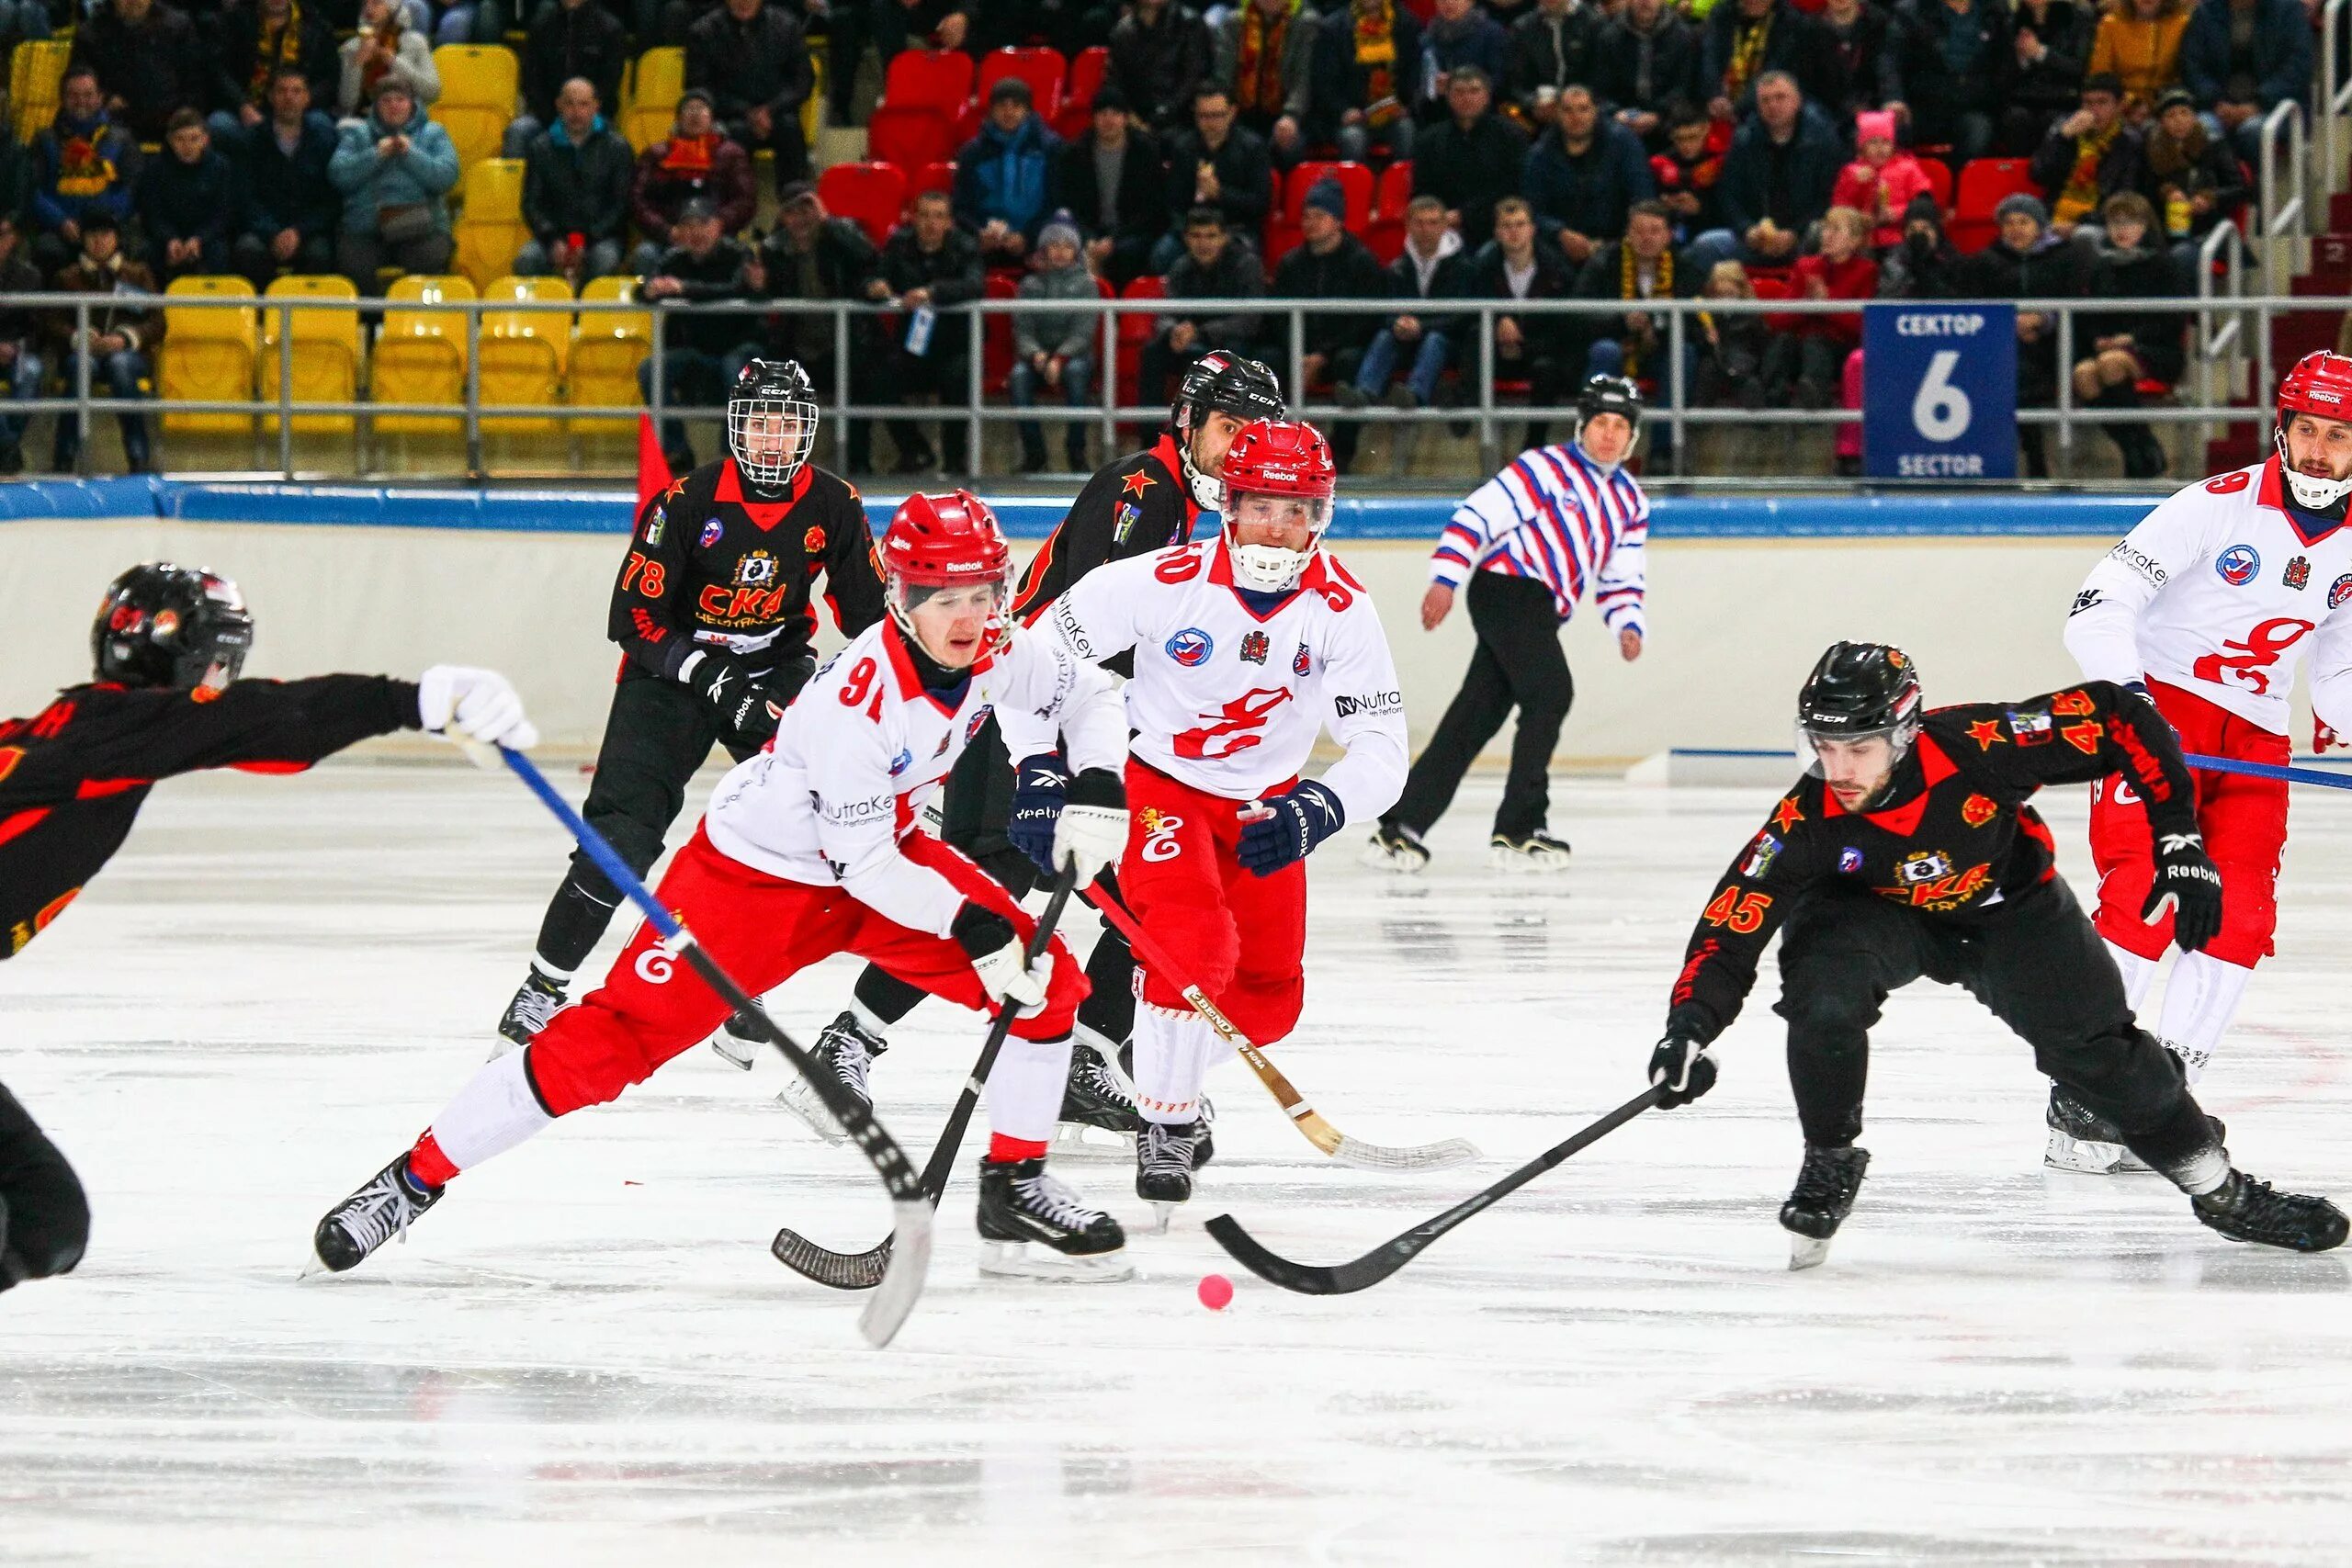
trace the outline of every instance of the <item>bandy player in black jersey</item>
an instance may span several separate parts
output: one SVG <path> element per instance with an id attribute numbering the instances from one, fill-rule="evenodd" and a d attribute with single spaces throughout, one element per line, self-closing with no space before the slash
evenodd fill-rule
<path id="1" fill-rule="evenodd" d="M 1236 434 L 1251 420 L 1286 417 L 1280 382 L 1264 363 L 1216 350 L 1190 366 L 1171 403 L 1169 426 L 1149 448 L 1110 463 L 1092 476 L 1022 575 L 1012 615 L 1028 625 L 1075 581 L 1105 562 L 1140 556 L 1190 541 L 1204 510 L 1215 516 L 1224 505 L 1222 462 Z M 992 718 L 960 760 L 945 792 L 942 834 L 1018 895 L 1031 886 L 1050 846 L 1053 816 L 1068 779 L 1054 770 L 1039 769 L 1018 778 Z M 1091 990 L 1080 1008 L 1063 1121 L 1130 1135 L 1140 1123 L 1127 1082 L 1114 1065 L 1134 1021 L 1133 961 L 1125 940 L 1106 925 L 1087 962 Z M 816 1049 L 853 1092 L 866 1097 L 868 1067 L 886 1047 L 885 1032 L 913 1010 L 925 993 L 870 965 L 856 983 L 853 1004 L 820 1034 Z M 779 1098 L 822 1135 L 837 1139 L 839 1132 L 802 1079 L 789 1081 Z M 747 1067 L 755 1054 L 749 1043 L 715 1040 L 720 1052 Z M 1131 673 L 1131 660 L 1124 655 L 1104 666 L 1122 676 Z M 1023 819 L 1044 825 L 1041 832 L 1023 834 Z"/>
<path id="2" fill-rule="evenodd" d="M 1856 1197 L 1871 1156 L 1859 1145 L 1870 1031 L 1888 993 L 1922 977 L 1963 987 L 2033 1047 L 2039 1069 L 2120 1129 L 2127 1146 L 2190 1196 L 2197 1218 L 2234 1239 L 2313 1252 L 2345 1241 L 2346 1218 L 2325 1199 L 2279 1192 L 2233 1168 L 2218 1123 L 2195 1103 L 2178 1059 L 2134 1021 L 2115 961 L 2054 867 L 2052 832 L 2028 801 L 2042 785 L 2127 780 L 2145 803 L 2156 868 L 2141 919 L 2154 922 L 2170 910 L 2178 944 L 2196 952 L 2222 931 L 2222 883 L 2198 834 L 2194 784 L 2170 728 L 2143 695 L 2099 680 L 2018 703 L 1967 705 L 1923 712 L 1917 673 L 1905 654 L 1888 646 L 1838 642 L 1825 653 L 1798 699 L 1798 750 L 1812 764 L 1723 876 L 1698 921 L 1650 1069 L 1672 1107 L 1703 1095 L 1717 1076 L 1710 1045 L 1738 1014 L 1767 942 L 1781 929 L 1781 1015 L 1789 1021 L 1788 1062 L 1806 1146 L 1802 1170 L 1780 1221 L 1793 1235 L 1792 1269 L 1818 1264 Z"/>
<path id="3" fill-rule="evenodd" d="M 848 482 L 809 462 L 820 415 L 808 376 L 793 360 L 753 360 L 741 371 L 726 405 L 727 455 L 684 476 L 641 507 L 614 588 L 608 634 L 625 651 L 583 816 L 641 877 L 661 855 L 666 831 L 684 807 L 686 784 L 717 743 L 737 762 L 759 750 L 775 733 L 784 710 L 815 670 L 813 595 L 818 578 L 837 626 L 854 637 L 881 618 L 884 599 L 862 501 Z M 568 874 L 547 909 L 529 972 L 500 1021 L 500 1052 L 527 1043 L 566 1000 L 571 977 L 605 931 L 620 896 L 583 852 L 575 851 Z M 746 1066 L 753 1055 L 748 1035 L 739 1048 Z"/>
<path id="4" fill-rule="evenodd" d="M 234 583 L 213 573 L 161 563 L 131 568 L 111 584 L 92 628 L 95 681 L 64 690 L 36 716 L 0 721 L 0 961 L 15 956 L 64 911 L 125 841 L 153 784 L 164 777 L 217 767 L 271 774 L 297 772 L 361 739 L 410 728 L 526 749 L 537 741 L 518 695 L 499 674 L 447 665 L 427 670 L 417 682 L 346 673 L 285 682 L 237 679 L 253 642 L 254 623 Z M 4 1087 L 0 1087 L 0 1288 L 70 1270 L 82 1258 L 88 1234 L 88 1203 L 72 1167 Z"/>

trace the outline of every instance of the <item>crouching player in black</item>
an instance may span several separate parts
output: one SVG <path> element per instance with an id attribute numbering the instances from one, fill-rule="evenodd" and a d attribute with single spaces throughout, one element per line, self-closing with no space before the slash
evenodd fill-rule
<path id="1" fill-rule="evenodd" d="M 112 583 L 93 624 L 94 682 L 65 689 L 35 717 L 0 721 L 0 960 L 15 956 L 71 904 L 125 841 L 154 783 L 167 776 L 220 767 L 263 773 L 294 773 L 363 739 L 412 728 L 526 749 L 537 739 L 511 684 L 493 671 L 435 666 L 415 682 L 340 673 L 288 682 L 236 680 L 253 642 L 254 623 L 234 583 L 209 572 L 157 563 L 132 568 Z M 73 1168 L 3 1086 L 0 1089 L 0 1288 L 71 1270 L 82 1257 L 88 1235 L 88 1204 Z"/>
<path id="2" fill-rule="evenodd" d="M 614 590 L 607 634 L 626 651 L 583 814 L 640 877 L 662 854 L 665 832 L 684 807 L 686 784 L 718 743 L 738 762 L 766 745 L 788 704 L 814 671 L 812 586 L 820 573 L 835 624 L 854 637 L 881 618 L 882 592 L 863 504 L 852 485 L 809 462 L 819 412 L 807 375 L 791 360 L 753 360 L 743 368 L 727 402 L 727 457 L 695 468 L 641 508 Z M 500 1021 L 498 1053 L 527 1043 L 566 1000 L 571 977 L 603 934 L 621 897 L 583 852 L 575 851 L 568 874 L 547 909 L 530 971 Z M 758 1037 L 746 1027 L 731 1056 L 749 1067 Z"/>
<path id="3" fill-rule="evenodd" d="M 1790 1070 L 1806 1146 L 1802 1171 L 1780 1220 L 1793 1235 L 1792 1269 L 1817 1264 L 1853 1202 L 1870 1159 L 1860 1135 L 1870 1031 L 1888 993 L 1921 977 L 1962 986 L 2033 1047 L 2040 1069 L 2120 1128 L 2129 1148 L 2190 1195 L 2197 1218 L 2231 1237 L 2306 1251 L 2331 1249 L 2346 1239 L 2346 1218 L 2327 1200 L 2277 1191 L 2232 1167 L 2221 1132 L 2190 1097 L 2178 1059 L 2134 1022 L 2114 961 L 2054 867 L 2052 833 L 2027 800 L 2042 785 L 2123 778 L 2143 797 L 2155 846 L 2156 876 L 2143 919 L 2173 909 L 2177 941 L 2193 952 L 2220 931 L 2222 886 L 2198 832 L 2192 781 L 2169 728 L 2144 697 L 2100 681 L 2018 703 L 1957 705 L 1923 714 L 1917 670 L 1894 648 L 1838 642 L 1825 653 L 1799 697 L 1799 751 L 1814 762 L 1724 875 L 1698 922 L 1650 1069 L 1667 1107 L 1688 1103 L 1715 1081 L 1710 1044 L 1737 1015 L 1770 935 L 1785 922 L 1781 961 Z"/>

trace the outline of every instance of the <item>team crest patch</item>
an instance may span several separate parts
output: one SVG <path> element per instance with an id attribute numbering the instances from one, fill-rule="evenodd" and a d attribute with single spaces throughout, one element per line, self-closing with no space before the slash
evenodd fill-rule
<path id="1" fill-rule="evenodd" d="M 1292 669 L 1295 676 L 1305 679 L 1311 671 L 1312 664 L 1310 649 L 1303 642 L 1298 645 L 1292 662 Z"/>
<path id="2" fill-rule="evenodd" d="M 1740 868 L 1740 875 L 1749 879 L 1759 879 L 1767 874 L 1783 847 L 1781 841 L 1767 831 L 1759 831 Z"/>
<path id="3" fill-rule="evenodd" d="M 707 549 L 716 545 L 723 536 L 725 525 L 716 517 L 706 521 L 698 536 L 698 547 Z"/>
<path id="4" fill-rule="evenodd" d="M 2282 581 L 2285 587 L 2292 591 L 2300 591 L 2305 588 L 2309 582 L 2311 568 L 2307 558 L 2298 554 L 2289 561 L 2282 573 Z"/>
<path id="5" fill-rule="evenodd" d="M 1963 820 L 1970 828 L 1982 828 L 1997 814 L 1997 805 L 1989 798 L 1978 794 L 1971 794 L 1962 804 L 1962 814 Z"/>
<path id="6" fill-rule="evenodd" d="M 1895 865 L 1894 874 L 1897 881 L 1909 886 L 1933 881 L 1951 875 L 1953 868 L 1950 855 L 1939 851 L 1921 851 L 1906 857 Z"/>
<path id="7" fill-rule="evenodd" d="M 1842 874 L 1851 874 L 1862 871 L 1865 858 L 1861 851 L 1853 847 L 1847 847 L 1841 850 L 1838 864 L 1838 872 Z"/>
<path id="8" fill-rule="evenodd" d="M 2019 746 L 2031 746 L 2048 743 L 2053 737 L 2052 717 L 2048 712 L 2039 710 L 2024 711 L 2007 710 L 2008 728 Z"/>
<path id="9" fill-rule="evenodd" d="M 1266 662 L 1270 649 L 1270 639 L 1262 630 L 1253 629 L 1245 635 L 1239 646 L 1238 653 L 1241 660 L 1261 665 Z"/>
<path id="10" fill-rule="evenodd" d="M 738 561 L 734 576 L 734 585 L 741 587 L 763 587 L 771 585 L 776 580 L 778 564 L 776 558 L 764 549 L 752 551 Z"/>
<path id="11" fill-rule="evenodd" d="M 2254 580 L 2260 570 L 2260 556 L 2253 547 L 2243 544 L 2234 544 L 2223 551 L 2216 559 L 2216 570 L 2222 580 L 2233 586 L 2244 586 Z"/>
<path id="12" fill-rule="evenodd" d="M 1164 645 L 1169 657 L 1182 667 L 1194 668 L 1205 662 L 1214 651 L 1214 640 L 1208 633 L 1197 627 L 1187 627 L 1172 635 Z"/>
<path id="13" fill-rule="evenodd" d="M 968 745 L 972 743 L 982 728 L 993 715 L 992 704 L 983 704 L 973 715 L 967 722 L 964 734 L 965 744 Z"/>
<path id="14" fill-rule="evenodd" d="M 657 504 L 649 520 L 644 537 L 647 546 L 659 548 L 662 541 L 666 527 L 666 509 Z"/>
<path id="15" fill-rule="evenodd" d="M 826 548 L 827 537 L 821 526 L 810 526 L 804 536 L 803 543 L 804 552 L 812 557 L 821 555 Z"/>
<path id="16" fill-rule="evenodd" d="M 2347 573 L 2335 580 L 2329 589 L 2327 596 L 2327 605 L 2330 611 L 2339 607 L 2348 600 L 2352 600 L 2352 573 Z"/>
<path id="17" fill-rule="evenodd" d="M 1140 508 L 1131 502 L 1122 502 L 1117 506 L 1114 513 L 1114 543 L 1122 545 L 1125 543 L 1134 526 L 1141 518 Z"/>
<path id="18" fill-rule="evenodd" d="M 913 759 L 910 750 L 902 748 L 891 762 L 888 772 L 893 778 L 899 776 L 912 766 Z"/>

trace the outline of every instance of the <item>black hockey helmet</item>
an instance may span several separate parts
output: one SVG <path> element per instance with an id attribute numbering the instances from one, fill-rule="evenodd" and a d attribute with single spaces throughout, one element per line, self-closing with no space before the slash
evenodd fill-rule
<path id="1" fill-rule="evenodd" d="M 1915 664 L 1903 651 L 1888 645 L 1838 641 L 1825 651 L 1801 691 L 1798 701 L 1797 726 L 1800 760 L 1814 760 L 1818 740 L 1855 741 L 1876 737 L 1888 738 L 1898 761 L 1917 735 L 1923 707 L 1921 689 Z"/>
<path id="2" fill-rule="evenodd" d="M 728 398 L 726 418 L 729 450 L 743 478 L 755 489 L 773 492 L 789 484 L 809 457 L 816 438 L 819 412 L 813 385 L 802 367 L 794 360 L 756 358 L 749 361 L 739 374 Z"/>
<path id="3" fill-rule="evenodd" d="M 148 563 L 128 570 L 110 584 L 93 625 L 92 644 L 96 680 L 129 686 L 191 690 L 200 686 L 222 688 L 237 678 L 253 643 L 254 623 L 235 583 L 214 573 L 167 563 Z"/>
<path id="4" fill-rule="evenodd" d="M 1215 350 L 1197 359 L 1184 373 L 1170 409 L 1170 423 L 1175 433 L 1183 478 L 1196 505 L 1220 511 L 1224 503 L 1222 482 L 1214 476 L 1202 473 L 1193 466 L 1193 438 L 1208 412 L 1222 412 L 1245 424 L 1255 420 L 1283 421 L 1288 413 L 1278 378 L 1266 364 L 1226 350 Z"/>
<path id="5" fill-rule="evenodd" d="M 1622 376 L 1594 375 L 1585 382 L 1578 394 L 1577 408 L 1580 424 L 1602 413 L 1617 413 L 1625 419 L 1637 434 L 1645 407 L 1637 384 L 1630 378 Z"/>

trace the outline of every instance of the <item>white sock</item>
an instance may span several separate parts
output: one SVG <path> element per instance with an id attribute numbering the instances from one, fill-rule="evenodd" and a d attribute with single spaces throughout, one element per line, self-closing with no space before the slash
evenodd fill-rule
<path id="1" fill-rule="evenodd" d="M 1135 1018 L 1135 1080 L 1137 1107 L 1144 1120 L 1161 1124 L 1187 1124 L 1200 1118 L 1200 1089 L 1219 1042 L 1211 1026 L 1189 1008 L 1180 1011 L 1139 1002 Z"/>
<path id="2" fill-rule="evenodd" d="M 430 1129 L 435 1142 L 457 1168 L 466 1170 L 527 1140 L 553 1122 L 535 1095 L 526 1074 L 526 1051 L 513 1051 L 484 1065 L 434 1121 Z"/>
<path id="3" fill-rule="evenodd" d="M 1051 1041 L 1030 1041 L 1008 1035 L 986 1083 L 990 1131 L 1007 1137 L 1033 1143 L 1047 1142 L 1053 1137 L 1065 1091 L 1072 1044 L 1069 1034 Z"/>
<path id="4" fill-rule="evenodd" d="M 2135 1013 L 2141 1009 L 2153 985 L 2160 965 L 2160 960 L 2145 958 L 2109 941 L 2105 944 L 2122 978 L 2128 1005 Z"/>
<path id="5" fill-rule="evenodd" d="M 2184 953 L 2178 956 L 2167 982 L 2157 1032 L 2165 1043 L 2183 1059 L 2190 1083 L 2196 1083 L 2233 1020 L 2253 971 L 2201 953 Z"/>
<path id="6" fill-rule="evenodd" d="M 2193 1197 L 2211 1193 L 2224 1184 L 2230 1174 L 2230 1168 L 2224 1154 L 2216 1146 L 2199 1153 L 2193 1165 L 2174 1179 L 2183 1191 Z"/>
<path id="7" fill-rule="evenodd" d="M 534 972 L 542 978 L 560 988 L 567 988 L 576 971 L 557 968 L 543 958 L 535 955 L 530 965 Z"/>
<path id="8" fill-rule="evenodd" d="M 864 1003 L 853 998 L 850 1012 L 857 1024 L 876 1039 L 886 1039 L 888 1031 L 890 1026 Z M 1008 1049 L 1012 1043 L 1009 1036 L 1007 1043 Z"/>

